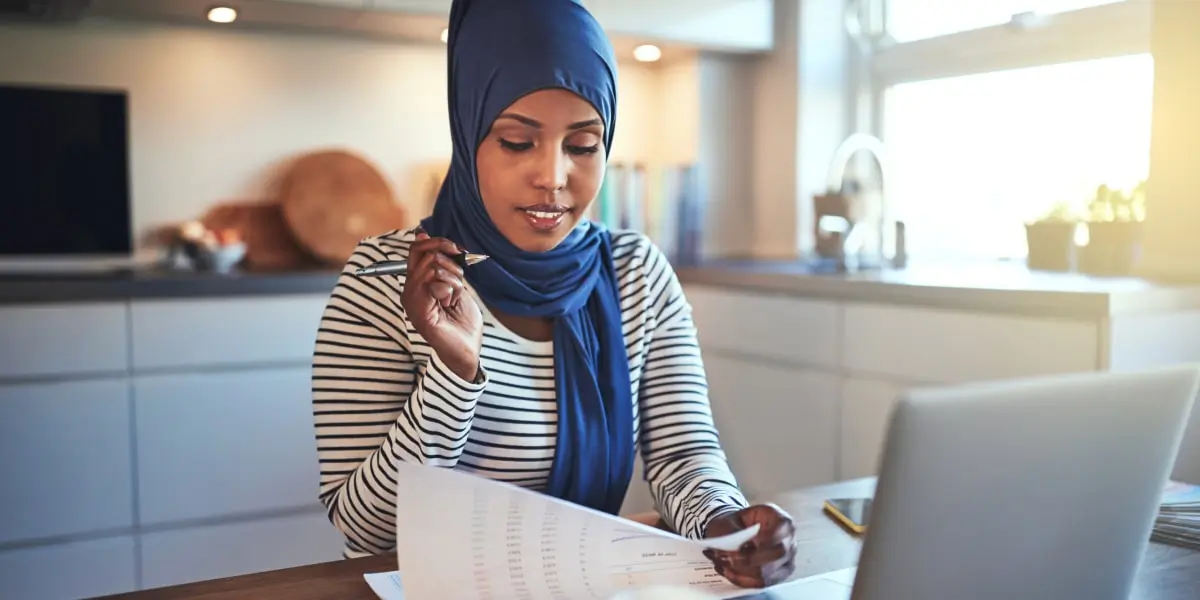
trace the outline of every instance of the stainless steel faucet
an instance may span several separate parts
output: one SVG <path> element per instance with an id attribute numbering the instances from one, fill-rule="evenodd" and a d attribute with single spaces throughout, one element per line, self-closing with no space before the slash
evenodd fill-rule
<path id="1" fill-rule="evenodd" d="M 903 245 L 898 239 L 901 234 L 902 226 L 893 217 L 886 193 L 887 186 L 891 181 L 891 167 L 884 143 L 877 137 L 864 133 L 854 133 L 845 139 L 837 148 L 831 162 L 827 180 L 827 189 L 830 194 L 841 194 L 845 188 L 845 174 L 851 159 L 860 152 L 868 152 L 873 157 L 880 175 L 880 183 L 877 233 L 879 242 L 877 262 L 879 268 L 903 266 L 905 261 Z M 841 239 L 842 260 L 860 256 L 865 237 L 868 233 L 860 223 L 850 222 Z"/>

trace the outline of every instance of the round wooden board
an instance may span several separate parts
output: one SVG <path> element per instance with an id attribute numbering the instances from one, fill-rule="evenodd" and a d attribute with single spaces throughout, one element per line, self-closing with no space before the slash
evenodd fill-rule
<path id="1" fill-rule="evenodd" d="M 288 168 L 280 180 L 278 201 L 284 218 L 297 240 L 315 256 L 326 262 L 337 265 L 344 264 L 362 239 L 402 227 L 404 215 L 403 208 L 396 202 L 391 186 L 379 171 L 364 159 L 346 151 L 332 150 L 313 153 L 301 157 Z"/>

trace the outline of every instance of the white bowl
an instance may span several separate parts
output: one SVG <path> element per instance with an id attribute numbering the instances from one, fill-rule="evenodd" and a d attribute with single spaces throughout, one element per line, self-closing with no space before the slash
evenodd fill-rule
<path id="1" fill-rule="evenodd" d="M 239 242 L 217 247 L 207 252 L 207 257 L 209 266 L 214 272 L 221 273 L 229 273 L 245 256 L 247 249 L 244 243 Z"/>

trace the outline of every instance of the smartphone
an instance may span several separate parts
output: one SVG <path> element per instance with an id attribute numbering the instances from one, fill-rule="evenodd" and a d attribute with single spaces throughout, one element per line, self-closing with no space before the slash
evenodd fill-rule
<path id="1" fill-rule="evenodd" d="M 824 511 L 840 524 L 856 534 L 861 534 L 866 531 L 872 500 L 871 498 L 836 498 L 826 500 L 824 504 Z"/>

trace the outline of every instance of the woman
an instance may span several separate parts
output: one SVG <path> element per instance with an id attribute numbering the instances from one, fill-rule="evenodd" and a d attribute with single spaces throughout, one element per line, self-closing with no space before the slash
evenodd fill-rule
<path id="1" fill-rule="evenodd" d="M 401 460 L 459 469 L 533 489 L 616 515 L 628 490 L 636 452 L 641 452 L 651 493 L 665 522 L 693 539 L 723 535 L 758 522 L 762 531 L 738 553 L 710 552 L 717 569 L 734 583 L 747 587 L 774 584 L 793 572 L 792 520 L 773 505 L 747 506 L 721 450 L 708 403 L 704 372 L 688 305 L 673 271 L 649 240 L 636 232 L 610 232 L 584 218 L 600 187 L 614 131 L 616 62 L 607 38 L 589 13 L 574 0 L 455 0 L 449 17 L 449 96 L 454 158 L 431 217 L 416 231 L 397 231 L 364 240 L 346 265 L 322 319 L 314 358 L 313 399 L 321 473 L 320 497 L 334 525 L 346 536 L 346 556 L 380 553 L 394 549 L 394 494 L 423 492 L 394 489 L 394 468 Z M 408 275 L 360 279 L 353 271 L 374 261 L 408 259 Z M 492 257 L 464 270 L 449 257 L 464 250 Z"/>

